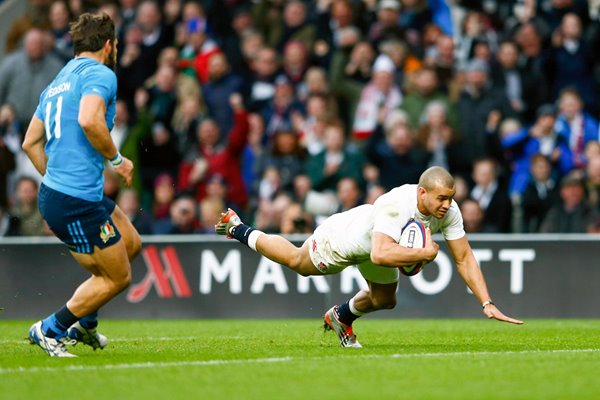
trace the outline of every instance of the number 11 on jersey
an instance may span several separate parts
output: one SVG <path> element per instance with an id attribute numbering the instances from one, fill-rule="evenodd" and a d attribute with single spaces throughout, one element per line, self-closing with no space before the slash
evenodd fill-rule
<path id="1" fill-rule="evenodd" d="M 51 131 L 51 124 L 50 122 L 53 103 L 49 101 L 46 105 L 45 121 L 44 121 L 47 140 L 50 140 L 52 136 L 58 139 L 61 137 L 61 116 L 63 96 L 58 96 L 56 104 L 56 111 L 54 117 L 54 132 Z"/>

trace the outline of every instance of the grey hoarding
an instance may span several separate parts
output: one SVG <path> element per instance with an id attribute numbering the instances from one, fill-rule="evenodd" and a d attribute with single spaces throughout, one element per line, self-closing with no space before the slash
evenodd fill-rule
<path id="1" fill-rule="evenodd" d="M 124 318 L 288 318 L 318 317 L 331 305 L 347 299 L 365 284 L 355 268 L 349 268 L 339 275 L 313 278 L 302 277 L 260 256 L 239 243 L 210 236 L 188 236 L 184 237 L 145 237 L 142 255 L 133 262 L 133 284 L 102 310 L 103 317 Z M 563 317 L 600 318 L 598 286 L 600 282 L 600 238 L 588 236 L 482 236 L 469 238 L 476 256 L 480 262 L 495 302 L 507 313 L 519 317 Z M 60 307 L 87 274 L 76 264 L 64 246 L 51 239 L 35 240 L 0 240 L 0 307 L 5 308 L 2 318 L 37 318 Z M 428 317 L 481 317 L 481 309 L 458 275 L 443 241 L 438 240 L 441 246 L 438 258 L 420 274 L 411 278 L 400 276 L 397 309 L 378 313 L 377 318 Z"/>

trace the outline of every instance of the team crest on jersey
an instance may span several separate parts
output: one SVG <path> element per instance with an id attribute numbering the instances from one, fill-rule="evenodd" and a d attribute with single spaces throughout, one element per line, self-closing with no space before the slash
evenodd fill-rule
<path id="1" fill-rule="evenodd" d="M 100 226 L 100 237 L 103 242 L 103 243 L 107 243 L 109 239 L 116 236 L 116 234 L 114 228 L 110 223 L 108 219 L 104 224 Z"/>

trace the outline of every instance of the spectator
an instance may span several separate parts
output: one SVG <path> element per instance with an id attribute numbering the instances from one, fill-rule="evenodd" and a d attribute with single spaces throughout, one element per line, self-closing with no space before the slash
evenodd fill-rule
<path id="1" fill-rule="evenodd" d="M 294 130 L 300 134 L 302 146 L 305 147 L 310 155 L 316 155 L 325 149 L 325 130 L 330 121 L 333 117 L 328 109 L 326 98 L 322 95 L 318 94 L 311 94 L 306 101 L 306 115 L 305 119 L 300 113 L 292 114 L 292 121 Z"/>
<path id="2" fill-rule="evenodd" d="M 475 160 L 490 154 L 485 133 L 489 115 L 493 111 L 498 111 L 502 117 L 511 117 L 512 113 L 509 102 L 504 92 L 492 88 L 488 76 L 488 67 L 479 61 L 474 61 L 467 66 L 465 83 L 463 87 L 457 105 L 459 128 L 461 134 L 460 141 L 463 157 L 463 165 L 453 172 L 468 173 Z"/>
<path id="3" fill-rule="evenodd" d="M 339 202 L 339 207 L 338 212 L 343 212 L 360 205 L 363 199 L 361 187 L 359 181 L 352 177 L 344 177 L 338 181 L 336 191 L 336 195 Z"/>
<path id="4" fill-rule="evenodd" d="M 497 47 L 497 37 L 496 32 L 489 28 L 489 24 L 486 24 L 485 15 L 477 11 L 469 11 L 462 22 L 462 34 L 458 42 L 457 57 L 459 63 L 464 65 L 472 60 L 475 46 L 477 42 L 483 42 L 488 43 L 492 52 L 495 52 Z"/>
<path id="5" fill-rule="evenodd" d="M 435 47 L 430 48 L 424 58 L 424 65 L 435 70 L 440 82 L 440 86 L 444 91 L 448 92 L 450 88 L 452 80 L 454 79 L 455 65 L 455 55 L 454 57 L 455 47 L 454 42 L 451 36 L 441 35 L 436 40 Z"/>
<path id="6" fill-rule="evenodd" d="M 463 176 L 459 175 L 453 176 L 455 187 L 455 192 L 454 199 L 457 203 L 460 206 L 463 201 L 469 197 L 470 190 L 469 185 L 467 181 Z"/>
<path id="7" fill-rule="evenodd" d="M 597 99 L 594 86 L 589 84 L 594 80 L 592 74 L 594 59 L 590 44 L 582 37 L 582 29 L 581 20 L 576 14 L 568 13 L 562 19 L 560 27 L 552 33 L 552 48 L 550 52 L 548 67 L 551 75 L 552 93 L 552 98 L 556 98 L 562 89 L 569 86 L 575 87 L 589 110 L 595 112 L 597 105 Z"/>
<path id="8" fill-rule="evenodd" d="M 398 123 L 387 129 L 384 136 L 383 129 L 378 128 L 373 136 L 369 139 L 366 149 L 369 161 L 379 169 L 379 183 L 388 191 L 397 186 L 411 182 L 418 181 L 419 176 L 426 168 L 428 161 L 428 155 L 422 150 L 415 146 L 412 132 L 406 124 Z"/>
<path id="9" fill-rule="evenodd" d="M 304 107 L 302 103 L 296 99 L 293 85 L 284 75 L 280 75 L 276 80 L 275 85 L 275 90 L 273 98 L 262 108 L 261 113 L 265 121 L 266 127 L 266 132 L 269 138 L 279 131 L 293 131 L 293 115 L 304 112 Z"/>
<path id="10" fill-rule="evenodd" d="M 456 147 L 456 139 L 453 130 L 448 123 L 447 112 L 447 103 L 440 101 L 433 101 L 427 104 L 422 117 L 423 121 L 420 126 L 416 138 L 419 146 L 430 154 L 429 166 L 440 166 L 446 169 L 454 169 L 455 166 L 460 164 L 458 160 L 461 156 L 460 149 Z"/>
<path id="11" fill-rule="evenodd" d="M 278 232 L 281 228 L 283 218 L 286 211 L 290 207 L 293 202 L 289 195 L 285 193 L 278 193 L 273 200 L 260 199 L 259 206 L 255 216 L 255 225 L 257 228 L 264 229 L 268 232 Z"/>
<path id="12" fill-rule="evenodd" d="M 39 211 L 37 203 L 38 185 L 36 180 L 26 176 L 22 176 L 17 181 L 14 203 L 10 210 L 10 215 L 18 220 L 16 234 L 20 236 L 48 236 L 50 233 L 42 216 Z"/>
<path id="13" fill-rule="evenodd" d="M 514 115 L 522 115 L 525 111 L 526 107 L 528 103 L 525 97 L 529 93 L 525 89 L 525 85 L 527 81 L 518 67 L 519 51 L 518 46 L 513 41 L 503 41 L 500 45 L 497 55 L 497 64 L 492 68 L 491 75 L 491 80 L 494 87 L 504 90 L 505 94 L 509 101 Z M 534 89 L 530 85 L 529 89 Z M 535 89 L 530 91 L 535 93 Z"/>
<path id="14" fill-rule="evenodd" d="M 130 25 L 127 32 L 125 43 L 119 65 L 118 82 L 121 98 L 132 104 L 135 92 L 157 70 L 157 60 L 162 49 L 173 43 L 174 39 L 174 26 L 168 25 L 164 22 L 158 2 L 151 0 L 144 0 L 139 5 L 135 14 L 135 24 Z"/>
<path id="15" fill-rule="evenodd" d="M 460 208 L 462 215 L 465 232 L 470 233 L 494 233 L 498 231 L 495 228 L 486 223 L 484 217 L 484 212 L 478 202 L 471 198 L 466 198 L 460 203 Z"/>
<path id="16" fill-rule="evenodd" d="M 377 57 L 373 69 L 373 74 L 372 78 L 362 91 L 354 119 L 352 135 L 354 139 L 360 141 L 369 138 L 373 133 L 379 122 L 384 120 L 387 115 L 401 104 L 402 100 L 402 94 L 400 90 L 394 83 L 393 79 L 395 67 L 389 56 L 381 55 Z"/>
<path id="17" fill-rule="evenodd" d="M 269 151 L 264 153 L 260 160 L 258 160 L 258 166 L 259 176 L 265 177 L 264 173 L 268 168 L 272 168 L 276 170 L 280 180 L 279 187 L 281 191 L 288 192 L 293 192 L 294 179 L 297 175 L 304 172 L 304 166 L 306 155 L 306 151 L 300 144 L 299 136 L 295 132 L 287 130 L 277 131 L 272 140 L 272 144 Z"/>
<path id="18" fill-rule="evenodd" d="M 588 113 L 583 110 L 583 101 L 578 92 L 575 88 L 566 88 L 561 91 L 558 99 L 559 105 L 559 114 L 557 120 L 558 131 L 568 142 L 573 158 L 574 164 L 576 168 L 584 168 L 587 161 L 585 154 L 585 148 L 589 142 L 594 141 L 598 142 L 599 138 L 599 127 L 598 120 Z"/>
<path id="19" fill-rule="evenodd" d="M 215 120 L 222 132 L 230 132 L 233 126 L 234 116 L 234 111 L 229 103 L 229 98 L 235 93 L 241 93 L 243 88 L 243 82 L 241 77 L 232 73 L 229 63 L 224 53 L 216 53 L 210 59 L 208 63 L 208 80 L 202 87 L 202 93 L 206 103 L 209 115 Z"/>
<path id="20" fill-rule="evenodd" d="M 250 67 L 249 62 L 259 48 L 263 46 L 264 42 L 262 37 L 254 28 L 255 24 L 252 15 L 250 6 L 242 4 L 233 9 L 231 18 L 230 31 L 226 33 L 222 40 L 221 48 L 230 64 L 233 72 L 243 78 L 247 78 L 250 74 Z M 257 45 L 250 54 L 246 54 L 244 50 L 244 43 L 247 39 L 246 38 L 253 35 L 257 35 L 251 41 L 253 46 Z"/>
<path id="21" fill-rule="evenodd" d="M 52 36 L 54 53 L 64 61 L 65 63 L 71 59 L 73 54 L 73 44 L 69 32 L 69 23 L 72 19 L 68 3 L 64 0 L 54 1 L 50 6 L 49 14 L 50 28 L 50 32 Z"/>
<path id="22" fill-rule="evenodd" d="M 169 216 L 169 212 L 171 205 L 175 198 L 175 183 L 173 177 L 165 173 L 163 173 L 156 177 L 154 184 L 152 207 L 152 214 L 153 224 L 159 223 L 160 224 L 164 222 Z M 145 209 L 149 208 L 143 207 Z"/>
<path id="23" fill-rule="evenodd" d="M 470 197 L 477 201 L 484 213 L 483 223 L 486 227 L 487 231 L 499 233 L 509 233 L 511 229 L 511 203 L 506 185 L 499 178 L 497 164 L 492 158 L 483 158 L 475 161 L 473 168 L 472 178 L 475 183 L 470 192 Z"/>
<path id="24" fill-rule="evenodd" d="M 398 0 L 382 0 L 378 2 L 376 16 L 376 20 L 370 24 L 367 35 L 367 39 L 376 47 L 380 46 L 381 42 L 388 40 L 405 40 L 405 35 L 404 30 L 398 22 L 401 15 L 400 10 L 401 6 Z"/>
<path id="25" fill-rule="evenodd" d="M 600 212 L 600 155 L 595 155 L 589 159 L 585 172 L 585 182 L 587 194 L 587 200 L 591 207 L 593 207 L 595 211 Z"/>
<path id="26" fill-rule="evenodd" d="M 0 208 L 6 210 L 8 206 L 8 200 L 7 193 L 8 184 L 7 179 L 10 172 L 16 168 L 15 155 L 17 151 L 17 145 L 20 146 L 21 140 L 20 132 L 15 132 L 15 127 L 14 114 L 10 105 L 2 105 L 0 108 Z"/>
<path id="27" fill-rule="evenodd" d="M 226 209 L 226 205 L 222 198 L 212 197 L 205 197 L 199 204 L 199 226 L 198 233 L 211 234 L 215 234 L 214 227 L 215 221 L 219 220 L 221 212 Z"/>
<path id="28" fill-rule="evenodd" d="M 283 212 L 282 219 L 281 217 L 279 232 L 283 234 L 288 234 L 299 233 L 306 234 L 311 233 L 314 228 L 314 223 L 312 217 L 304 211 L 299 203 L 292 202 Z"/>
<path id="29" fill-rule="evenodd" d="M 16 228 L 17 230 L 16 224 L 18 221 L 10 216 L 6 210 L 6 208 L 0 205 L 0 238 L 7 236 L 13 236 L 17 235 Z"/>
<path id="30" fill-rule="evenodd" d="M 560 197 L 560 203 L 554 205 L 549 211 L 540 228 L 540 232 L 547 233 L 586 233 L 589 225 L 597 215 L 586 201 L 585 192 L 585 188 L 581 171 L 573 171 L 561 180 L 559 193 Z"/>
<path id="31" fill-rule="evenodd" d="M 152 234 L 153 224 L 153 220 L 140 205 L 138 193 L 132 189 L 124 189 L 119 192 L 116 203 L 128 218 L 139 233 L 139 234 L 144 235 Z"/>
<path id="32" fill-rule="evenodd" d="M 169 219 L 157 222 L 154 227 L 154 234 L 189 234 L 198 233 L 199 228 L 196 205 L 193 197 L 185 195 L 183 195 L 176 198 L 172 203 L 169 210 Z"/>
<path id="33" fill-rule="evenodd" d="M 514 36 L 514 40 L 521 50 L 521 58 L 520 62 L 523 76 L 527 77 L 526 83 L 528 88 L 524 90 L 524 96 L 532 96 L 526 100 L 527 106 L 523 118 L 525 122 L 530 123 L 536 119 L 536 111 L 541 105 L 550 101 L 549 79 L 547 69 L 547 55 L 542 42 L 542 38 L 538 28 L 533 22 L 528 22 L 521 25 L 517 30 Z"/>
<path id="34" fill-rule="evenodd" d="M 509 188 L 511 194 L 522 195 L 530 176 L 530 160 L 532 155 L 540 153 L 550 158 L 553 166 L 552 176 L 558 180 L 573 168 L 573 158 L 566 139 L 555 131 L 556 109 L 553 105 L 548 104 L 538 108 L 537 119 L 534 125 L 506 134 L 502 139 L 502 147 L 507 150 L 513 162 L 513 168 Z"/>
<path id="35" fill-rule="evenodd" d="M 27 0 L 27 3 L 24 15 L 14 20 L 10 26 L 6 35 L 6 44 L 5 49 L 6 53 L 11 53 L 18 49 L 21 45 L 24 37 L 26 37 L 28 32 L 33 28 L 45 30 L 50 28 L 49 13 L 49 5 L 50 7 L 49 1 Z"/>
<path id="36" fill-rule="evenodd" d="M 172 130 L 171 125 L 171 121 L 173 117 L 177 101 L 176 82 L 177 80 L 176 75 L 177 73 L 173 67 L 169 65 L 161 65 L 156 72 L 156 78 L 154 84 L 148 88 L 149 98 L 147 106 L 147 110 L 151 115 L 154 122 L 159 123 L 166 127 L 168 130 Z"/>
<path id="37" fill-rule="evenodd" d="M 303 91 L 304 77 L 310 65 L 309 63 L 308 50 L 304 43 L 298 40 L 289 40 L 285 46 L 283 52 L 282 72 L 291 84 L 293 85 L 295 93 L 299 93 Z"/>
<path id="38" fill-rule="evenodd" d="M 308 12 L 306 3 L 300 0 L 293 0 L 285 2 L 283 6 L 283 12 L 281 12 L 274 7 L 272 2 L 267 0 L 262 0 L 255 6 L 254 13 L 254 18 L 257 26 L 261 31 L 266 40 L 267 45 L 281 51 L 285 48 L 289 41 L 296 40 L 302 42 L 307 49 L 311 49 L 316 37 L 316 27 L 307 21 Z"/>
<path id="39" fill-rule="evenodd" d="M 552 166 L 549 158 L 541 154 L 534 154 L 531 158 L 531 177 L 525 189 L 521 203 L 523 219 L 523 231 L 534 233 L 539 231 L 542 222 L 546 216 L 552 205 L 557 203 L 558 199 L 558 190 L 556 182 L 552 175 Z"/>
<path id="40" fill-rule="evenodd" d="M 394 82 L 399 88 L 405 88 L 409 76 L 423 67 L 422 61 L 410 52 L 406 43 L 400 40 L 386 40 L 381 43 L 379 47 L 382 54 L 385 54 L 390 57 L 395 67 Z"/>
<path id="41" fill-rule="evenodd" d="M 349 49 L 338 49 L 332 55 L 331 65 L 329 72 L 331 83 L 331 88 L 339 104 L 340 115 L 347 126 L 351 126 L 355 116 L 358 103 L 365 85 L 372 77 L 372 66 L 375 59 L 376 53 L 371 44 L 365 41 L 361 41 Z M 390 63 L 389 69 L 392 69 L 394 63 Z"/>
<path id="42" fill-rule="evenodd" d="M 443 103 L 446 110 L 446 114 L 447 120 L 452 128 L 456 129 L 458 123 L 457 119 L 456 112 L 451 104 L 447 94 L 443 93 L 439 88 L 439 82 L 435 71 L 430 68 L 424 68 L 415 72 L 411 77 L 411 83 L 409 92 L 402 101 L 400 108 L 406 112 L 412 129 L 417 130 L 422 125 L 425 108 L 430 102 L 434 101 Z"/>
<path id="43" fill-rule="evenodd" d="M 214 120 L 208 118 L 203 120 L 198 127 L 197 134 L 198 146 L 189 150 L 179 168 L 178 183 L 179 190 L 192 192 L 198 202 L 206 196 L 206 182 L 213 175 L 221 175 L 228 186 L 227 203 L 234 205 L 239 209 L 244 209 L 248 200 L 248 195 L 244 185 L 241 170 L 241 156 L 246 145 L 249 131 L 248 115 L 243 105 L 243 100 L 240 94 L 233 94 L 229 100 L 230 104 L 234 111 L 234 122 L 232 130 L 228 135 L 226 140 L 221 141 L 220 131 L 219 127 Z"/>
<path id="44" fill-rule="evenodd" d="M 14 107 L 17 119 L 21 127 L 26 127 L 37 106 L 40 94 L 64 65 L 63 61 L 49 51 L 46 44 L 46 32 L 34 27 L 25 34 L 23 48 L 5 57 L 0 64 L 0 104 L 10 103 Z"/>
<path id="45" fill-rule="evenodd" d="M 375 184 L 368 187 L 367 192 L 367 194 L 365 200 L 365 204 L 373 204 L 378 197 L 385 193 L 385 189 L 383 186 Z"/>
<path id="46" fill-rule="evenodd" d="M 355 22 L 355 14 L 352 3 L 348 0 L 334 0 L 330 1 L 318 1 L 316 6 L 317 16 L 317 38 L 314 48 L 314 53 L 320 61 L 320 65 L 324 66 L 328 68 L 333 54 L 340 49 L 351 49 L 360 39 L 360 31 Z"/>
<path id="47" fill-rule="evenodd" d="M 249 86 L 247 90 L 250 96 L 248 101 L 251 111 L 258 111 L 263 109 L 266 104 L 271 101 L 275 93 L 275 80 L 279 71 L 279 62 L 277 53 L 273 48 L 265 47 L 257 51 L 256 57 L 252 65 L 252 76 L 248 82 Z"/>
<path id="48" fill-rule="evenodd" d="M 314 190 L 321 191 L 328 190 L 335 191 L 339 181 L 346 177 L 354 179 L 362 188 L 363 184 L 362 171 L 365 160 L 360 153 L 349 150 L 345 143 L 345 133 L 342 124 L 338 122 L 329 124 L 325 129 L 325 149 L 319 153 L 308 158 L 305 169 L 309 176 Z"/>
<path id="49" fill-rule="evenodd" d="M 143 134 L 144 137 L 140 140 L 139 145 L 141 150 L 139 153 L 139 167 L 143 190 L 148 191 L 157 177 L 165 173 L 171 176 L 175 176 L 180 161 L 180 157 L 178 153 L 174 136 L 166 126 L 160 122 L 154 122 L 148 131 Z"/>

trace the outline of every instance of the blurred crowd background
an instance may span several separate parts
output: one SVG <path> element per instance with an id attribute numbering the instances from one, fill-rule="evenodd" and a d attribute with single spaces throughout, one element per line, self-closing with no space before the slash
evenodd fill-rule
<path id="1" fill-rule="evenodd" d="M 133 188 L 125 188 L 109 166 L 105 173 L 105 193 L 119 204 L 142 234 L 214 233 L 214 224 L 227 206 L 235 209 L 246 222 L 266 232 L 309 233 L 327 216 L 364 203 L 372 203 L 380 194 L 404 183 L 416 183 L 423 170 L 434 165 L 446 167 L 456 178 L 456 200 L 462 210 L 467 233 L 551 232 L 572 233 L 600 233 L 600 150 L 598 118 L 600 114 L 600 0 L 315 0 L 172 0 L 158 1 L 28 0 L 26 13 L 13 22 L 5 39 L 6 54 L 0 62 L 0 236 L 51 235 L 37 209 L 37 191 L 41 178 L 19 147 L 42 90 L 73 55 L 68 23 L 85 11 L 107 12 L 116 23 L 119 50 L 116 70 L 119 86 L 115 126 L 111 134 L 121 153 L 137 166 Z"/>

